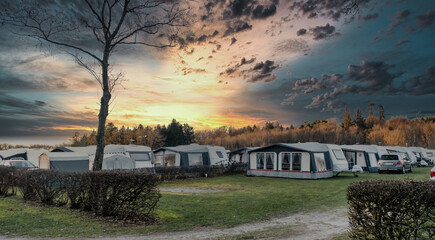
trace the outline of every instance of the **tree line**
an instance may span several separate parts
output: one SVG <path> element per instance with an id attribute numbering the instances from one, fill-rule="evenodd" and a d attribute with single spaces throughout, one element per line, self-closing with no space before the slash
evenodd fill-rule
<path id="1" fill-rule="evenodd" d="M 367 109 L 367 116 L 365 117 L 362 110 L 358 109 L 352 115 L 346 106 L 342 123 L 333 119 L 304 122 L 299 126 L 284 127 L 279 122 L 266 122 L 264 126 L 253 125 L 240 128 L 223 126 L 212 130 L 196 130 L 187 123 L 182 124 L 175 119 L 168 125 L 146 126 L 140 124 L 134 127 L 116 126 L 112 123 L 107 123 L 105 131 L 105 144 L 119 144 L 123 145 L 132 144 L 149 146 L 153 149 L 168 146 L 184 145 L 193 143 L 222 146 L 230 150 L 234 150 L 246 147 L 262 146 L 278 142 L 288 143 L 301 142 L 318 142 L 336 144 L 369 144 L 399 146 L 417 146 L 435 149 L 435 117 L 426 117 L 411 119 L 400 117 L 393 117 L 389 120 L 385 120 L 384 109 L 381 105 L 370 104 Z M 72 146 L 81 146 L 96 145 L 96 131 L 82 134 L 76 132 L 72 138 Z M 5 149 L 15 147 L 7 144 L 1 144 L 0 148 Z M 50 146 L 41 146 L 45 149 Z"/>

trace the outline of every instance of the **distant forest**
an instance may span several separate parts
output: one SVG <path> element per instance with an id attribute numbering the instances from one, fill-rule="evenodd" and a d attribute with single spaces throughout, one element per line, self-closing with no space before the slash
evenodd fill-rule
<path id="1" fill-rule="evenodd" d="M 218 145 L 230 150 L 236 150 L 244 147 L 261 146 L 278 142 L 288 143 L 301 142 L 317 142 L 339 144 L 367 144 L 409 146 L 417 146 L 435 149 L 435 117 L 408 119 L 401 117 L 394 117 L 386 121 L 384 115 L 384 108 L 380 105 L 376 107 L 370 103 L 368 110 L 368 116 L 364 117 L 361 110 L 357 109 L 353 117 L 346 107 L 344 119 L 341 123 L 331 119 L 327 120 L 317 120 L 313 122 L 305 122 L 299 126 L 284 127 L 277 122 L 268 122 L 263 126 L 247 126 L 242 128 L 222 127 L 211 130 L 196 130 L 186 123 L 182 124 L 173 119 L 169 125 L 145 126 L 140 124 L 136 127 L 115 126 L 112 122 L 106 125 L 105 144 L 133 144 L 150 146 L 153 150 L 163 146 L 174 146 L 195 143 L 207 145 Z M 76 133 L 72 138 L 72 146 L 96 145 L 96 132 L 94 131 L 89 134 L 82 134 Z M 14 147 L 3 143 L 1 149 Z"/>

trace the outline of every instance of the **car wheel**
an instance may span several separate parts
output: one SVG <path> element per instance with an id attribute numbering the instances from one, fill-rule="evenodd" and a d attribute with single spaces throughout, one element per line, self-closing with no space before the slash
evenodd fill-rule
<path id="1" fill-rule="evenodd" d="M 379 175 L 380 174 L 383 174 L 383 171 L 382 170 L 378 170 Z"/>
<path id="2" fill-rule="evenodd" d="M 401 174 L 405 174 L 406 172 L 405 167 L 402 167 L 402 170 L 400 172 Z"/>

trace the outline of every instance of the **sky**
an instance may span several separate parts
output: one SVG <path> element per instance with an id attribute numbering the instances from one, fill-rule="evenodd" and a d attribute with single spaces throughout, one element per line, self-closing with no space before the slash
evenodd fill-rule
<path id="1" fill-rule="evenodd" d="M 401 116 L 410 118 L 435 115 L 435 2 L 430 0 L 388 0 L 384 1 L 360 0 L 355 8 L 352 1 L 313 0 L 309 1 L 293 0 L 197 0 L 188 2 L 191 24 L 178 30 L 177 46 L 161 49 L 144 46 L 131 46 L 119 48 L 110 58 L 113 73 L 122 73 L 124 81 L 114 91 L 108 122 L 127 126 L 167 124 L 174 118 L 199 130 L 228 126 L 241 127 L 249 125 L 262 125 L 268 121 L 278 122 L 286 126 L 322 119 L 342 120 L 346 105 L 352 113 L 359 107 L 367 116 L 367 106 L 371 103 L 384 106 L 386 117 Z M 41 143 L 50 144 L 66 142 L 75 132 L 84 132 L 96 129 L 101 91 L 92 76 L 63 49 L 19 35 L 11 28 L 0 26 L 0 141 L 15 144 L 28 144 Z M 56 7 L 56 1 L 43 0 L 33 2 L 40 7 Z M 82 43 L 84 47 L 96 50 L 99 46 L 91 39 Z M 2 1 L 0 7 L 7 8 L 16 1 Z M 154 34 L 154 41 L 160 41 Z"/>

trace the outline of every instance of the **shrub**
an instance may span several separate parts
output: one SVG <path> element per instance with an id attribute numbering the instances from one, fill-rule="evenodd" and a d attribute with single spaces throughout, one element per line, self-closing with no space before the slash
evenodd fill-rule
<path id="1" fill-rule="evenodd" d="M 350 205 L 349 218 L 351 230 L 351 237 L 355 239 L 434 239 L 435 235 L 435 183 L 428 181 L 407 181 L 403 180 L 387 181 L 376 180 L 378 181 L 364 181 L 352 183 L 348 188 L 347 198 Z"/>
<path id="2" fill-rule="evenodd" d="M 17 172 L 15 168 L 13 167 L 0 166 L 0 196 L 6 197 L 8 196 L 15 195 L 15 190 L 14 188 L 16 176 Z"/>
<path id="3" fill-rule="evenodd" d="M 157 186 L 159 179 L 156 175 L 142 172 L 117 170 L 79 173 L 60 172 L 47 170 L 36 170 L 23 173 L 19 185 L 25 200 L 30 200 L 39 201 L 48 205 L 64 205 L 69 203 L 70 208 L 81 209 L 92 212 L 100 216 L 109 216 L 124 220 L 139 221 L 149 221 L 154 219 L 153 212 L 161 196 Z"/>
<path id="4" fill-rule="evenodd" d="M 23 194 L 23 198 L 26 200 L 38 200 L 43 203 L 49 205 L 62 205 L 66 204 L 66 200 L 64 194 L 65 189 L 63 185 L 65 174 L 61 172 L 46 170 L 38 169 L 40 170 L 27 171 L 22 174 L 19 182 L 19 186 Z"/>
<path id="5" fill-rule="evenodd" d="M 83 208 L 102 216 L 113 216 L 125 220 L 131 220 L 148 221 L 154 219 L 153 212 L 161 196 L 157 186 L 159 180 L 157 176 L 141 172 L 113 170 L 114 171 L 108 171 L 90 172 L 83 175 L 81 180 L 84 191 Z"/>
<path id="6" fill-rule="evenodd" d="M 190 166 L 168 167 L 160 167 L 150 168 L 136 169 L 136 171 L 154 173 L 158 175 L 161 181 L 166 181 L 187 179 L 194 178 L 210 177 L 214 177 L 229 174 L 245 173 L 247 168 L 247 163 L 234 163 L 227 166 L 206 166 L 202 165 L 200 166 Z"/>

